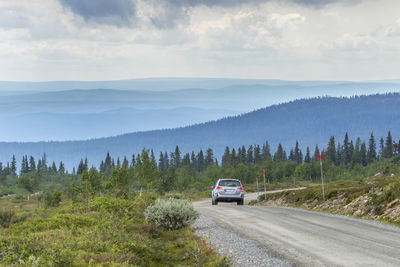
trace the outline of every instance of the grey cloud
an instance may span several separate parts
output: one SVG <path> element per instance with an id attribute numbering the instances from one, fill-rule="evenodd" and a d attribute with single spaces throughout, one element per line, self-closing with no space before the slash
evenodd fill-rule
<path id="1" fill-rule="evenodd" d="M 74 13 L 82 17 L 87 21 L 93 21 L 97 23 L 104 24 L 108 24 L 112 25 L 119 26 L 131 25 L 135 17 L 135 3 L 131 0 L 59 0 L 61 4 L 65 7 L 70 9 Z"/>
<path id="2" fill-rule="evenodd" d="M 247 1 L 239 0 L 165 0 L 172 5 L 183 6 L 197 6 L 201 5 L 210 6 L 218 6 L 229 7 L 241 5 L 256 4 L 270 2 L 275 0 L 246 0 Z M 284 2 L 293 3 L 306 6 L 312 7 L 316 7 L 316 8 L 325 6 L 329 4 L 341 2 L 346 3 L 358 2 L 360 0 L 284 0 Z M 275 1 L 279 2 L 280 1 L 276 0 Z"/>
<path id="3" fill-rule="evenodd" d="M 139 0 L 59 0 L 61 4 L 69 9 L 76 14 L 82 17 L 87 21 L 93 21 L 97 23 L 119 26 L 131 26 L 136 19 L 136 2 Z M 192 7 L 201 6 L 216 7 L 233 7 L 241 5 L 256 5 L 277 0 L 191 0 L 146 0 L 147 3 L 155 6 L 161 8 L 161 12 L 149 18 L 155 28 L 164 29 L 172 28 L 179 22 L 185 21 L 188 16 L 188 9 Z M 281 0 L 287 3 L 291 3 L 312 8 L 322 8 L 328 4 L 337 3 L 354 3 L 362 0 Z"/>

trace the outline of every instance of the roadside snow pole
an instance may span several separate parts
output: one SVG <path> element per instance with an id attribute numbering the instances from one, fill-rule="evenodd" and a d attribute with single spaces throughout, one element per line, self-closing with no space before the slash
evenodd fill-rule
<path id="1" fill-rule="evenodd" d="M 325 160 L 324 155 L 324 153 L 320 154 L 317 154 L 317 161 L 321 162 L 320 163 L 321 177 L 322 188 L 323 200 L 324 202 L 325 200 L 324 183 L 323 173 L 322 162 L 323 161 Z"/>
<path id="2" fill-rule="evenodd" d="M 266 170 L 264 169 L 263 168 L 262 172 L 264 180 L 264 198 L 266 201 Z"/>

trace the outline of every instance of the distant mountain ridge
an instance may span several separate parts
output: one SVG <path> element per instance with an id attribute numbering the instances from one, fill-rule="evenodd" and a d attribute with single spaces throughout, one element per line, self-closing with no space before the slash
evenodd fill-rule
<path id="1" fill-rule="evenodd" d="M 0 133 L 0 141 L 20 141 L 27 142 L 31 141 L 50 140 L 62 141 L 104 137 L 132 132 L 160 129 L 167 129 L 199 123 L 244 113 L 275 104 L 283 103 L 297 99 L 321 96 L 350 96 L 364 94 L 395 92 L 400 91 L 400 84 L 395 81 L 375 82 L 310 81 L 299 82 L 274 80 L 230 79 L 172 79 L 162 78 L 136 80 L 101 82 L 58 82 L 34 83 L 11 83 L 15 85 L 19 84 L 30 92 L 21 92 L 7 93 L 1 90 L 7 83 L 0 83 L 0 124 L 6 125 Z M 120 110 L 110 115 L 109 110 Z M 40 88 L 46 91 L 34 91 Z"/>
<path id="2" fill-rule="evenodd" d="M 316 143 L 325 148 L 330 136 L 334 136 L 341 142 L 346 131 L 353 139 L 359 136 L 366 141 L 373 130 L 376 137 L 385 136 L 388 130 L 392 130 L 392 135 L 398 139 L 400 135 L 400 93 L 390 93 L 346 98 L 324 97 L 297 100 L 282 104 L 272 106 L 241 115 L 180 128 L 132 133 L 111 137 L 81 141 L 21 143 L 0 143 L 0 161 L 9 161 L 13 153 L 19 159 L 25 154 L 37 157 L 46 152 L 49 160 L 63 160 L 69 168 L 78 163 L 80 158 L 88 157 L 90 164 L 98 165 L 108 150 L 114 157 L 121 156 L 130 156 L 134 153 L 138 153 L 143 147 L 152 148 L 158 156 L 159 151 L 173 151 L 177 144 L 183 152 L 202 149 L 213 148 L 216 156 L 220 157 L 226 146 L 237 147 L 242 145 L 261 144 L 267 140 L 271 143 L 273 151 L 280 142 L 287 149 L 291 148 L 298 139 L 303 149 L 308 145 L 313 147 Z"/>

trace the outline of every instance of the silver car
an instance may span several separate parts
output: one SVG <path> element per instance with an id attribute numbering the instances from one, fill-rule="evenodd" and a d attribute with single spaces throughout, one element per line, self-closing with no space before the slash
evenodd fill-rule
<path id="1" fill-rule="evenodd" d="M 212 205 L 217 205 L 219 201 L 220 202 L 237 202 L 237 205 L 243 205 L 244 203 L 244 189 L 240 181 L 236 179 L 219 179 L 213 187 L 212 194 Z"/>

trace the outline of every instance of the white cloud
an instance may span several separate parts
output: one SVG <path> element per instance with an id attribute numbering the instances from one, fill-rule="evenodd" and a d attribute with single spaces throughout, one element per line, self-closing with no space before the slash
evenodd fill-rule
<path id="1" fill-rule="evenodd" d="M 389 37 L 394 37 L 392 36 L 396 37 L 400 36 L 400 18 L 398 18 L 394 24 L 386 29 L 385 35 Z"/>
<path id="2" fill-rule="evenodd" d="M 1 0 L 0 5 L 0 80 L 29 78 L 43 80 L 66 79 L 114 79 L 155 76 L 210 76 L 297 79 L 367 79 L 374 73 L 381 78 L 398 76 L 397 63 L 400 58 L 400 49 L 395 40 L 400 36 L 400 19 L 396 10 L 400 10 L 400 3 L 387 0 L 365 0 L 357 4 L 350 5 L 334 1 L 325 6 L 312 6 L 295 4 L 291 1 L 254 1 L 231 5 L 195 5 L 175 6 L 171 4 L 157 5 L 158 1 L 135 0 L 135 20 L 131 24 L 117 25 L 102 23 L 85 18 L 62 6 L 58 0 Z M 362 70 L 358 71 L 357 64 L 363 64 Z"/>

